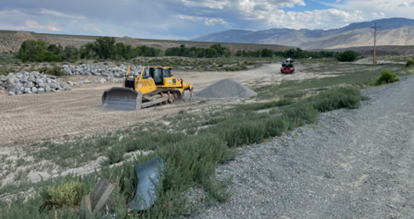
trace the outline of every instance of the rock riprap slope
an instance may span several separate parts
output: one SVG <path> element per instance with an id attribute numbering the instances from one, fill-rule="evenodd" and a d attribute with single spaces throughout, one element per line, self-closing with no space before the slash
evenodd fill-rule
<path id="1" fill-rule="evenodd" d="M 63 90 L 71 90 L 71 89 L 66 82 L 60 82 L 55 76 L 42 74 L 38 72 L 29 72 L 23 71 L 16 73 L 10 73 L 6 76 L 0 76 L 0 88 L 8 91 L 9 95 L 28 94 L 33 93 L 56 92 Z"/>

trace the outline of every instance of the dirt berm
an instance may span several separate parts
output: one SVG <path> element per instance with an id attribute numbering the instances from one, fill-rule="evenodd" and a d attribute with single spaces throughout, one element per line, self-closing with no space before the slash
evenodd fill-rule
<path id="1" fill-rule="evenodd" d="M 373 218 L 413 218 L 414 211 L 414 75 L 405 78 L 396 83 L 361 91 L 372 99 L 363 102 L 359 110 L 342 110 L 321 114 L 317 124 L 298 128 L 281 137 L 273 139 L 270 143 L 246 147 L 236 159 L 228 164 L 220 165 L 217 170 L 218 180 L 233 174 L 234 178 L 232 187 L 234 194 L 229 203 L 220 204 L 213 208 L 203 209 L 196 218 Z"/>

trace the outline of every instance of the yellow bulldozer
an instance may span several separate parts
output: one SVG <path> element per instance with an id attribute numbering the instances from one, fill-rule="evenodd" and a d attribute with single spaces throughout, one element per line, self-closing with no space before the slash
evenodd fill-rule
<path id="1" fill-rule="evenodd" d="M 129 66 L 126 76 L 123 82 L 123 87 L 113 87 L 103 92 L 102 99 L 102 104 L 101 108 L 122 110 L 131 111 L 149 107 L 154 105 L 172 103 L 181 99 L 184 97 L 184 91 L 190 91 L 190 100 L 192 96 L 193 87 L 191 83 L 187 84 L 183 79 L 178 79 L 171 74 L 172 67 L 151 66 L 153 67 L 142 67 L 140 73 L 136 74 L 130 74 L 131 66 Z"/>

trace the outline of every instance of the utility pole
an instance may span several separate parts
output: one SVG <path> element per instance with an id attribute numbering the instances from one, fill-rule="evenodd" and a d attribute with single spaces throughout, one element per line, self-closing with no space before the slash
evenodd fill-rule
<path id="1" fill-rule="evenodd" d="M 381 26 L 377 26 L 377 22 L 375 22 L 375 27 L 370 27 L 375 29 L 374 38 L 374 45 L 373 60 L 373 64 L 375 67 L 376 63 L 376 41 L 377 29 L 380 28 L 381 28 Z"/>

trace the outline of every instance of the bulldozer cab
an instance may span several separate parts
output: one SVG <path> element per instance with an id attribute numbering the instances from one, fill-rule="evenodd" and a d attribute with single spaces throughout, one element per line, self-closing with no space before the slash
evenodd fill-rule
<path id="1" fill-rule="evenodd" d="M 152 67 L 149 69 L 149 73 L 153 79 L 156 86 L 163 86 L 164 84 L 164 78 L 170 78 L 171 76 L 171 68 L 167 67 Z"/>

